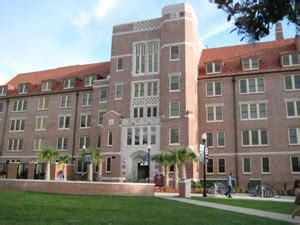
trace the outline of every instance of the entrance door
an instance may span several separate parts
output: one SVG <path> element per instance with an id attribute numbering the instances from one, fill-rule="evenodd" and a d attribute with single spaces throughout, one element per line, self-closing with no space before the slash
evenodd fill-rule
<path id="1" fill-rule="evenodd" d="M 149 169 L 148 165 L 144 165 L 140 163 L 138 163 L 138 181 L 141 182 L 146 182 L 146 180 L 148 177 L 148 169 Z"/>

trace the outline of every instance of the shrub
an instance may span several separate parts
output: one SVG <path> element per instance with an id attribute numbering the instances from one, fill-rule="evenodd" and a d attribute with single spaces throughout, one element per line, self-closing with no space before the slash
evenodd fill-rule
<path id="1" fill-rule="evenodd" d="M 295 195 L 294 190 L 287 190 L 287 195 L 290 196 L 294 196 Z"/>

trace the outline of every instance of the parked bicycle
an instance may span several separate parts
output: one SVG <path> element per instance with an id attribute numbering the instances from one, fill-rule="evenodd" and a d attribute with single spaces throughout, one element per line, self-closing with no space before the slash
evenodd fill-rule
<path id="1" fill-rule="evenodd" d="M 281 195 L 274 187 L 269 184 L 263 184 L 261 185 L 256 185 L 256 186 L 249 189 L 249 196 L 252 197 L 256 197 L 273 198 L 280 198 L 281 196 Z"/>
<path id="2" fill-rule="evenodd" d="M 220 182 L 215 182 L 213 185 L 208 188 L 208 192 L 209 194 L 213 194 L 224 195 L 228 189 L 228 187 L 222 183 Z M 234 191 L 235 190 L 232 190 L 232 194 Z"/>

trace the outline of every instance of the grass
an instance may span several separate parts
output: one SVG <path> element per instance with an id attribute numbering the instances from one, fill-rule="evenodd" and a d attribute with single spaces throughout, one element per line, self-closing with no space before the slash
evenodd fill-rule
<path id="1" fill-rule="evenodd" d="M 277 213 L 288 214 L 292 214 L 293 211 L 295 207 L 295 204 L 291 202 L 287 202 L 267 201 L 240 199 L 234 199 L 210 197 L 206 198 L 197 197 L 193 197 L 193 199 L 207 202 L 223 204 L 228 205 L 241 207 L 255 209 L 268 211 Z"/>
<path id="2" fill-rule="evenodd" d="M 256 217 L 242 214 L 203 207 L 161 199 L 156 197 L 138 197 L 96 196 L 81 196 L 54 194 L 8 191 L 0 190 L 0 224 L 10 225 L 21 225 L 54 224 L 58 225 L 67 224 L 111 225 L 118 224 L 157 224 L 161 225 L 168 224 L 207 224 L 205 225 L 214 224 L 261 224 L 259 225 L 270 224 L 274 225 L 281 224 L 290 224 L 284 222 L 263 218 Z"/>

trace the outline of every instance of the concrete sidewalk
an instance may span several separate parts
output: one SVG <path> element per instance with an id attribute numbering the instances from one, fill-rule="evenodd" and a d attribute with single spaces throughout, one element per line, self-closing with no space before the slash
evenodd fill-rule
<path id="1" fill-rule="evenodd" d="M 178 193 L 155 193 L 155 196 L 169 200 L 171 200 L 186 203 L 200 206 L 213 208 L 223 210 L 235 212 L 255 216 L 268 218 L 296 224 L 300 224 L 300 217 L 296 216 L 294 220 L 290 215 L 278 213 L 275 213 L 267 211 L 252 209 L 233 206 L 221 204 L 211 203 L 188 199 L 178 197 Z M 233 198 L 238 199 L 246 199 L 246 196 L 233 195 Z M 284 198 L 280 201 L 286 201 L 291 202 L 290 198 Z M 195 196 L 203 196 L 201 195 L 192 195 Z M 258 200 L 262 200 L 260 197 Z M 252 198 L 250 199 L 256 199 L 254 198 L 250 197 Z M 270 200 L 272 199 L 267 199 Z"/>

